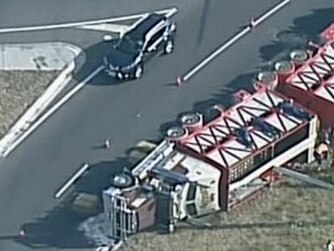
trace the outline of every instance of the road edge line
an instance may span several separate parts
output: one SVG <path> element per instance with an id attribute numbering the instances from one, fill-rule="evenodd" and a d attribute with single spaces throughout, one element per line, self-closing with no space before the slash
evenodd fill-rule
<path id="1" fill-rule="evenodd" d="M 2 155 L 6 150 L 23 132 L 29 128 L 29 127 L 46 108 L 51 102 L 64 88 L 71 80 L 70 74 L 74 71 L 75 67 L 74 60 L 71 63 L 65 66 L 61 72 L 48 87 L 38 99 L 34 101 L 34 102 L 19 118 L 7 133 L 1 138 L 0 143 L 0 159 Z"/>
<path id="2" fill-rule="evenodd" d="M 84 87 L 84 85 L 88 82 L 100 72 L 103 68 L 104 67 L 100 66 L 93 71 L 88 77 L 78 84 L 61 98 L 58 102 L 54 105 L 25 131 L 5 150 L 1 157 L 5 158 L 6 157 L 20 144 L 35 130 L 42 124 L 55 112 L 73 96 Z"/>
<path id="3" fill-rule="evenodd" d="M 292 1 L 290 0 L 284 0 L 272 7 L 258 18 L 254 21 L 253 27 L 249 25 L 239 32 L 233 36 L 223 44 L 210 54 L 201 61 L 187 72 L 184 75 L 182 79 L 185 81 L 187 81 L 198 72 L 203 68 L 211 61 L 228 48 L 252 30 L 252 28 L 258 25 L 276 13 L 284 7 L 289 3 Z"/>

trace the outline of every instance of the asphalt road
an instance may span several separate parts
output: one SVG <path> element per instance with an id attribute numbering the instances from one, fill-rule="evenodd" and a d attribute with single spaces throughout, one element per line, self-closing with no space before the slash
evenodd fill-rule
<path id="1" fill-rule="evenodd" d="M 212 0 L 200 1 L 184 0 L 175 2 L 180 10 L 176 18 L 179 26 L 175 52 L 171 55 L 155 59 L 146 66 L 146 71 L 142 79 L 118 85 L 100 74 L 46 122 L 15 151 L 0 163 L 0 250 L 13 251 L 30 250 L 35 246 L 46 246 L 51 250 L 84 248 L 88 245 L 75 229 L 80 220 L 65 209 L 61 208 L 58 201 L 53 198 L 55 192 L 83 162 L 93 163 L 93 170 L 77 185 L 77 189 L 97 190 L 107 182 L 110 174 L 124 165 L 122 158 L 128 148 L 140 139 L 161 139 L 161 133 L 180 113 L 194 109 L 202 111 L 211 104 L 228 102 L 232 91 L 239 88 L 251 87 L 251 74 L 266 61 L 285 54 L 290 48 L 299 46 L 307 41 L 307 36 L 312 37 L 330 21 L 334 13 L 334 3 L 330 1 L 306 0 L 293 1 L 291 5 L 261 25 L 223 54 L 187 83 L 180 87 L 173 85 L 177 75 L 185 72 L 216 47 L 235 33 L 255 15 L 261 13 L 279 1 L 257 0 Z M 122 0 L 113 6 L 109 1 L 64 1 L 63 5 L 55 1 L 34 0 L 30 7 L 27 2 L 13 0 L 1 7 L 0 14 L 1 26 L 10 26 L 68 21 L 106 17 L 121 13 L 132 13 L 140 9 L 156 9 L 170 6 L 164 1 L 140 1 L 144 5 L 130 6 L 128 1 Z M 89 70 L 97 66 L 99 61 L 97 55 L 81 70 L 87 75 Z M 111 150 L 99 149 L 105 138 L 111 138 L 112 146 Z M 22 241 L 17 238 L 18 231 L 23 225 L 27 230 L 26 240 Z M 15 16 L 17 11 L 24 12 L 16 20 Z M 35 11 L 36 3 L 44 12 Z"/>
<path id="2" fill-rule="evenodd" d="M 127 0 L 120 1 L 116 0 L 98 0 L 94 1 L 86 0 L 59 0 L 55 1 L 51 0 L 10 0 L 12 1 L 1 0 L 0 19 L 1 27 L 16 27 L 62 23 L 83 21 L 126 15 L 130 13 L 134 13 L 153 10 L 167 7 L 182 2 L 179 0 L 160 1 L 144 0 L 137 1 Z"/>

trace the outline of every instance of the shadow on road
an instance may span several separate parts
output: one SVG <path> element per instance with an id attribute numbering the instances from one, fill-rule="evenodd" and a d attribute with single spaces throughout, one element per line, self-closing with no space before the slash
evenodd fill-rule
<path id="1" fill-rule="evenodd" d="M 55 104 L 65 95 L 78 84 L 82 82 L 88 78 L 98 67 L 102 65 L 103 57 L 109 53 L 112 46 L 118 42 L 117 37 L 113 40 L 108 42 L 102 41 L 84 49 L 74 60 L 75 65 L 75 69 L 72 73 L 72 79 L 75 81 L 72 81 L 68 84 L 65 87 L 50 104 L 49 107 L 51 107 Z M 87 84 L 94 85 L 117 85 L 121 82 L 107 76 L 102 69 L 95 77 L 90 80 Z"/>
<path id="2" fill-rule="evenodd" d="M 202 12 L 200 18 L 199 30 L 197 40 L 197 44 L 200 45 L 201 45 L 203 39 L 204 33 L 206 26 L 206 24 L 208 16 L 209 9 L 211 4 L 211 0 L 205 0 L 203 1 L 203 5 Z"/>
<path id="3" fill-rule="evenodd" d="M 110 186 L 112 177 L 122 171 L 124 167 L 128 165 L 126 158 L 119 158 L 116 160 L 111 162 L 109 161 L 102 161 L 91 165 L 91 167 L 88 172 L 75 183 L 75 192 L 81 192 L 93 194 L 100 195 L 102 191 L 106 188 Z"/>
<path id="4" fill-rule="evenodd" d="M 15 239 L 16 241 L 31 248 L 43 248 L 47 247 L 70 248 L 79 248 L 90 247 L 92 246 L 77 229 L 78 226 L 83 219 L 83 218 L 77 215 L 70 210 L 68 206 L 68 202 L 63 202 L 55 208 L 49 211 L 42 217 L 37 219 L 33 222 L 26 223 L 20 228 L 26 233 L 23 237 Z"/>
<path id="5" fill-rule="evenodd" d="M 100 195 L 103 189 L 108 187 L 113 176 L 121 171 L 123 167 L 127 165 L 127 161 L 123 158 L 119 158 L 114 161 L 102 161 L 97 163 L 91 164 L 91 168 L 73 185 L 73 190 L 65 197 L 62 200 L 56 207 L 44 213 L 41 217 L 22 225 L 21 228 L 25 234 L 24 236 L 14 236 L 10 235 L 4 236 L 0 236 L 0 239 L 13 239 L 17 242 L 30 247 L 31 248 L 43 248 L 47 247 L 66 248 L 89 248 L 94 246 L 91 240 L 87 239 L 82 231 L 79 230 L 80 224 L 90 217 L 99 213 L 82 215 L 72 211 L 70 206 L 74 195 L 81 192 Z"/>
<path id="6" fill-rule="evenodd" d="M 75 60 L 75 65 L 76 65 L 75 69 L 73 73 L 73 78 L 79 83 L 83 81 L 89 77 L 91 73 L 95 71 L 97 68 L 103 64 L 103 58 L 109 54 L 110 54 L 112 47 L 120 41 L 116 38 L 112 40 L 107 42 L 106 41 L 102 41 L 91 46 L 87 48 L 80 54 L 79 54 Z M 102 70 L 87 84 L 94 85 L 117 85 L 126 82 L 136 81 L 132 80 L 121 81 L 116 79 L 109 76 Z"/>
<path id="7" fill-rule="evenodd" d="M 112 47 L 119 41 L 118 37 L 112 40 L 107 42 L 106 41 L 102 41 L 91 46 L 82 51 L 75 59 L 75 69 L 73 73 L 73 78 L 79 83 L 86 79 L 97 68 L 102 65 L 103 61 L 103 57 L 109 54 Z M 89 84 L 98 85 L 113 85 L 118 84 L 121 82 L 107 76 L 103 70 L 92 80 L 94 81 L 89 81 Z"/>
<path id="8" fill-rule="evenodd" d="M 333 21 L 334 12 L 334 8 L 328 9 L 315 9 L 312 14 L 294 19 L 294 25 L 289 30 L 281 31 L 276 35 L 277 39 L 271 43 L 260 48 L 260 54 L 265 63 L 256 70 L 267 70 L 272 69 L 272 62 L 277 60 L 286 59 L 289 53 L 292 49 L 305 48 L 308 41 L 318 39 L 319 33 Z M 219 91 L 209 99 L 196 102 L 193 107 L 193 111 L 200 112 L 204 117 L 204 122 L 211 120 L 217 116 L 217 111 L 211 108 L 216 105 L 218 105 L 225 107 L 230 107 L 233 103 L 233 97 L 230 95 L 240 89 L 253 90 L 253 84 L 256 72 L 250 72 L 238 76 L 233 80 L 223 89 Z M 164 122 L 160 127 L 160 134 L 165 135 L 169 127 L 180 125 L 178 119 L 183 112 L 175 117 L 176 120 Z M 205 17 L 205 8 L 203 11 Z"/>
<path id="9" fill-rule="evenodd" d="M 194 104 L 191 112 L 198 112 L 202 114 L 204 122 L 205 123 L 219 116 L 219 112 L 213 107 L 217 105 L 221 107 L 229 107 L 234 103 L 233 98 L 231 95 L 238 90 L 243 89 L 248 90 L 252 90 L 252 85 L 253 77 L 255 76 L 255 72 L 249 72 L 251 73 L 246 73 L 238 76 L 226 85 L 209 99 L 199 101 Z M 175 116 L 175 120 L 162 123 L 159 129 L 162 136 L 166 135 L 168 129 L 174 126 L 180 126 L 179 118 L 187 111 L 182 111 Z"/>
<path id="10" fill-rule="evenodd" d="M 327 8 L 323 9 L 317 9 L 313 10 L 312 14 L 306 16 L 295 18 L 293 25 L 289 30 L 279 32 L 276 36 L 276 40 L 270 44 L 262 47 L 260 51 L 261 56 L 264 61 L 279 60 L 287 58 L 289 52 L 293 49 L 301 49 L 306 47 L 308 41 L 315 41 L 319 40 L 319 35 L 323 29 L 325 29 L 333 20 L 334 12 L 334 8 Z"/>
<path id="11" fill-rule="evenodd" d="M 20 238 L 20 235 L 16 234 L 17 235 L 6 234 L 8 235 L 0 235 L 0 241 L 3 240 L 15 240 Z"/>

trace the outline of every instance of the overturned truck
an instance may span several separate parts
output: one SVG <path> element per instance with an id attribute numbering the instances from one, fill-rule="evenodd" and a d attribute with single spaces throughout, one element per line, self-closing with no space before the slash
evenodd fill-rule
<path id="1" fill-rule="evenodd" d="M 316 114 L 264 85 L 257 83 L 253 93 L 242 90 L 234 95 L 237 104 L 227 109 L 216 108 L 219 115 L 204 124 L 201 114 L 186 114 L 180 120 L 180 126 L 168 129 L 165 139 L 159 144 L 131 170 L 126 170 L 122 173 L 114 177 L 112 186 L 103 192 L 104 211 L 109 223 L 109 236 L 117 239 L 124 240 L 130 235 L 153 226 L 157 226 L 168 231 L 173 231 L 176 222 L 201 216 L 220 210 L 227 211 L 268 184 L 275 178 L 273 169 L 296 159 L 307 163 L 313 161 L 313 153 L 316 140 L 319 121 Z"/>
<path id="2" fill-rule="evenodd" d="M 282 93 L 286 96 L 292 98 L 300 104 L 318 114 L 323 129 L 334 128 L 334 23 L 321 32 L 319 39 L 316 43 L 310 42 L 306 48 L 293 50 L 289 53 L 289 57 L 275 63 L 271 71 L 259 73 L 257 80 L 271 89 Z"/>

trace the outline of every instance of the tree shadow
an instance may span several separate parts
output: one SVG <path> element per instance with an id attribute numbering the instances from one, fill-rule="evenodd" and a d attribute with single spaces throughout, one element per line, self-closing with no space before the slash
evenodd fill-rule
<path id="1" fill-rule="evenodd" d="M 193 106 L 193 110 L 202 113 L 204 117 L 212 112 L 212 107 L 216 105 L 224 107 L 229 107 L 236 103 L 235 102 L 232 95 L 239 90 L 242 89 L 249 91 L 252 91 L 253 89 L 252 83 L 256 72 L 247 72 L 236 76 L 233 80 L 228 83 L 221 89 L 210 98 L 205 100 L 197 101 Z"/>
<path id="2" fill-rule="evenodd" d="M 46 212 L 40 217 L 22 225 L 20 229 L 24 231 L 24 236 L 13 236 L 9 235 L 0 237 L 0 239 L 13 239 L 14 241 L 31 248 L 45 248 L 49 247 L 64 248 L 90 248 L 96 246 L 92 239 L 87 238 L 84 231 L 80 228 L 81 224 L 91 217 L 101 213 L 103 208 L 101 207 L 98 212 L 83 214 L 79 214 L 71 209 L 71 204 L 73 201 L 75 195 L 79 193 L 87 193 L 100 196 L 101 202 L 101 192 L 110 185 L 113 176 L 122 171 L 123 167 L 128 163 L 126 158 L 119 158 L 114 161 L 103 161 L 91 164 L 88 170 L 78 181 L 74 183 L 72 190 L 61 201 L 56 207 Z"/>
<path id="3" fill-rule="evenodd" d="M 308 39 L 316 39 L 322 30 L 326 28 L 329 24 L 333 22 L 334 8 L 323 8 L 321 9 L 314 9 L 312 13 L 312 14 L 300 17 L 295 19 L 294 21 L 294 25 L 291 30 L 295 33 L 301 35 L 306 35 Z"/>
<path id="4" fill-rule="evenodd" d="M 199 30 L 197 38 L 197 44 L 200 45 L 201 45 L 203 39 L 204 33 L 206 26 L 206 24 L 208 16 L 209 9 L 211 4 L 211 0 L 204 0 L 203 3 L 202 11 L 201 13 L 199 26 Z"/>
<path id="5" fill-rule="evenodd" d="M 281 60 L 287 57 L 289 52 L 293 49 L 304 49 L 309 41 L 319 41 L 319 35 L 323 29 L 325 29 L 333 20 L 334 8 L 325 8 L 323 9 L 316 9 L 309 15 L 303 16 L 295 19 L 292 26 L 287 30 L 279 32 L 276 36 L 276 40 L 271 43 L 271 44 L 263 46 L 260 50 L 261 58 L 265 61 L 276 60 L 274 61 Z"/>

